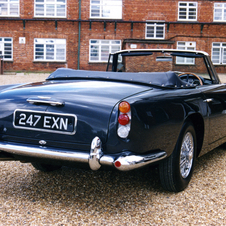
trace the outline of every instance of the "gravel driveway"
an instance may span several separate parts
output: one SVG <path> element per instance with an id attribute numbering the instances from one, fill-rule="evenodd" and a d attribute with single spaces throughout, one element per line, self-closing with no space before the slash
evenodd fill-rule
<path id="1" fill-rule="evenodd" d="M 193 178 L 188 188 L 183 192 L 177 194 L 166 192 L 162 189 L 158 177 L 158 172 L 156 168 L 152 167 L 129 172 L 109 171 L 91 171 L 64 167 L 60 170 L 49 173 L 43 173 L 36 170 L 29 164 L 23 164 L 19 162 L 0 162 L 0 225 L 95 225 L 204 225 L 226 225 L 226 150 L 220 147 L 197 160 Z M 0 84 L 4 84 L 43 80 L 48 76 L 44 74 L 28 75 L 14 75 L 0 76 Z"/>

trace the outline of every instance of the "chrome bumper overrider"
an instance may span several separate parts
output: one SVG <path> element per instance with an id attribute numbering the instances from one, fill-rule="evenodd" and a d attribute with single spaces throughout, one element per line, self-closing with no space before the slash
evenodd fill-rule
<path id="1" fill-rule="evenodd" d="M 49 159 L 65 161 L 85 163 L 89 164 L 90 168 L 93 170 L 97 170 L 103 165 L 111 166 L 117 168 L 118 170 L 125 171 L 132 170 L 155 162 L 165 158 L 167 155 L 165 151 L 161 151 L 154 153 L 142 155 L 123 154 L 120 156 L 115 157 L 114 155 L 104 155 L 102 151 L 102 145 L 101 140 L 97 137 L 95 137 L 92 142 L 91 145 L 90 153 L 77 151 L 70 152 L 67 150 L 58 149 L 54 148 L 48 148 L 44 146 L 40 146 L 38 147 L 34 146 L 30 146 L 22 144 L 7 142 L 0 142 L 0 151 L 6 152 L 15 155 Z"/>

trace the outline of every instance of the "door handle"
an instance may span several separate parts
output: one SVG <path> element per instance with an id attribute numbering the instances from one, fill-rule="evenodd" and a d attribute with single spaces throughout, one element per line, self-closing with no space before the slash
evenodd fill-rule
<path id="1" fill-rule="evenodd" d="M 213 99 L 211 98 L 204 100 L 204 102 L 208 103 L 213 101 Z"/>

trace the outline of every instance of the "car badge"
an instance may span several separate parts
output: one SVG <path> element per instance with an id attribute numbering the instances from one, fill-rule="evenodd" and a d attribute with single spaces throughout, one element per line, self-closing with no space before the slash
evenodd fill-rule
<path id="1" fill-rule="evenodd" d="M 39 143 L 41 145 L 46 145 L 47 142 L 44 140 L 40 140 Z"/>

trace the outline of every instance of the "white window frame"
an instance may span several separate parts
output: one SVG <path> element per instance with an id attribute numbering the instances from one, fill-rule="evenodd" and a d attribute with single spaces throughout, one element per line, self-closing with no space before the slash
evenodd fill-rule
<path id="1" fill-rule="evenodd" d="M 177 44 L 177 49 L 182 50 L 196 50 L 196 42 L 182 41 L 178 41 Z M 178 57 L 176 57 L 176 64 L 183 65 L 194 65 L 195 63 L 195 58 Z"/>
<path id="2" fill-rule="evenodd" d="M 16 2 L 11 2 L 10 0 L 6 0 L 4 1 L 0 0 L 0 17 L 19 17 L 20 15 L 20 1 L 18 0 L 13 0 Z M 2 10 L 2 8 L 3 4 L 7 5 L 7 13 L 2 15 L 2 12 L 6 12 Z M 15 7 L 17 7 L 16 14 L 17 15 L 12 14 L 11 10 L 13 9 L 13 5 Z"/>
<path id="3" fill-rule="evenodd" d="M 39 38 L 35 38 L 34 41 L 34 61 L 43 62 L 66 62 L 66 39 L 51 39 Z M 54 46 L 53 53 L 53 59 L 48 59 L 48 45 L 52 45 Z M 57 49 L 59 52 L 59 46 L 63 47 L 63 48 L 64 51 L 63 56 L 59 57 L 64 59 L 58 59 L 59 55 L 57 55 Z M 39 50 L 42 48 L 43 48 L 43 51 Z M 41 46 L 39 45 L 43 45 L 43 47 L 39 47 Z M 37 57 L 40 56 L 40 58 Z M 43 53 L 43 55 L 42 55 L 41 54 Z M 43 60 L 42 57 L 42 56 L 43 56 Z M 39 46 L 37 46 L 38 44 Z M 58 46 L 58 50 L 57 48 Z M 50 51 L 49 53 L 51 53 Z M 39 52 L 40 54 L 38 54 Z"/>
<path id="4" fill-rule="evenodd" d="M 165 39 L 165 23 L 163 22 L 159 22 L 147 21 L 145 29 L 145 38 L 148 39 Z M 153 27 L 154 31 L 154 37 L 148 37 L 148 27 Z M 157 28 L 163 28 L 162 37 L 157 37 Z"/>
<path id="5" fill-rule="evenodd" d="M 197 21 L 198 4 L 197 2 L 196 2 L 178 2 L 178 21 Z M 195 19 L 189 19 L 189 12 L 191 9 L 195 9 Z M 180 10 L 183 9 L 184 9 L 186 13 L 186 18 L 180 18 L 181 14 L 180 16 Z M 188 4 L 194 4 L 197 6 L 191 6 Z M 186 4 L 186 6 L 183 6 L 179 4 Z"/>
<path id="6" fill-rule="evenodd" d="M 0 55 L 3 56 L 4 61 L 12 61 L 13 59 L 13 38 L 9 37 L 0 37 Z M 8 45 L 10 44 L 11 45 L 11 49 L 10 50 L 6 48 L 8 47 L 5 45 L 9 44 Z M 11 56 L 10 55 L 12 56 L 9 58 L 5 57 L 7 56 Z M 9 54 L 5 52 L 7 52 L 12 52 Z"/>
<path id="7" fill-rule="evenodd" d="M 45 18 L 66 18 L 67 16 L 67 0 L 65 0 L 65 3 L 59 2 L 56 1 L 58 0 L 52 0 L 52 2 L 45 0 L 42 1 L 44 2 L 36 2 L 36 0 L 34 0 L 34 17 Z M 65 15 L 63 16 L 57 16 L 57 6 L 59 6 L 60 5 L 64 5 L 65 7 Z M 54 5 L 54 15 L 47 15 L 48 11 L 47 13 L 47 5 Z M 37 8 L 38 5 L 43 5 L 44 9 L 44 15 L 38 15 Z"/>
<path id="8" fill-rule="evenodd" d="M 122 0 L 90 0 L 90 18 L 107 19 L 122 19 Z M 95 10 L 99 10 L 99 14 L 98 12 L 95 13 Z M 106 12 L 104 15 L 104 11 L 108 11 L 110 12 Z M 96 14 L 97 15 L 92 15 L 95 14 Z"/>
<path id="9" fill-rule="evenodd" d="M 214 3 L 214 19 L 212 20 L 216 21 L 221 22 L 226 22 L 226 3 Z M 215 11 L 220 11 L 221 16 L 220 14 L 220 16 L 221 18 L 218 19 L 215 17 L 220 17 L 218 16 L 217 15 L 217 13 L 220 13 L 218 12 Z"/>
<path id="10" fill-rule="evenodd" d="M 211 58 L 214 65 L 226 65 L 226 41 L 225 43 L 223 42 L 213 42 L 212 45 L 212 49 Z M 219 52 L 219 56 L 217 60 L 217 57 L 216 52 Z"/>
<path id="11" fill-rule="evenodd" d="M 108 62 L 108 58 L 110 53 L 114 53 L 114 52 L 122 50 L 121 49 L 121 40 L 109 40 L 103 39 L 105 40 L 99 39 L 91 39 L 89 42 L 89 62 L 93 62 L 104 63 Z M 107 47 L 109 47 L 109 49 L 105 51 L 106 53 L 106 59 L 104 61 L 103 58 L 105 58 L 105 57 L 101 54 L 103 49 Z M 93 51 L 92 48 L 95 48 L 97 56 L 95 57 L 92 56 Z M 115 43 L 116 42 L 118 43 Z M 97 59 L 94 59 L 95 58 Z"/>

